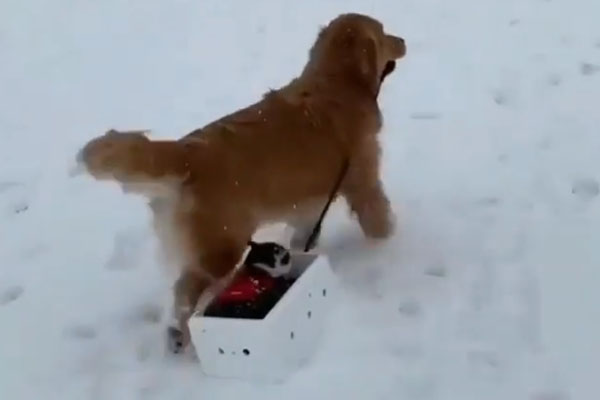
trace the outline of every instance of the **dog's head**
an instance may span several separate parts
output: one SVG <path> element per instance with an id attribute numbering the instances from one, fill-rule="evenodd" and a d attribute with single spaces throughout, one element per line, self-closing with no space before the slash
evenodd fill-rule
<path id="1" fill-rule="evenodd" d="M 310 59 L 306 69 L 319 70 L 324 70 L 329 73 L 341 73 L 347 78 L 367 87 L 377 95 L 382 82 L 395 68 L 397 60 L 403 58 L 406 53 L 406 46 L 403 38 L 386 33 L 381 22 L 371 17 L 361 14 L 351 13 L 340 15 L 322 29 L 310 53 Z"/>

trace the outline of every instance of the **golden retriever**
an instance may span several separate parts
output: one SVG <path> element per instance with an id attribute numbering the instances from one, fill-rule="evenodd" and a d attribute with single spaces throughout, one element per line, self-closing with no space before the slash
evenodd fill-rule
<path id="1" fill-rule="evenodd" d="M 77 159 L 95 179 L 118 181 L 128 191 L 145 195 L 149 198 L 157 233 L 164 247 L 176 256 L 180 274 L 173 290 L 175 327 L 171 328 L 169 336 L 173 351 L 183 350 L 189 343 L 188 322 L 202 294 L 228 277 L 241 258 L 254 231 L 264 223 L 285 222 L 296 228 L 292 242 L 296 245 L 306 240 L 345 162 L 348 168 L 338 192 L 348 203 L 366 237 L 378 239 L 387 238 L 394 230 L 394 217 L 379 177 L 380 150 L 377 135 L 383 125 L 377 95 L 384 77 L 394 69 L 395 62 L 406 54 L 405 40 L 385 32 L 380 21 L 365 15 L 351 13 L 338 16 L 322 29 L 309 53 L 309 59 L 299 76 L 283 87 L 266 93 L 260 101 L 217 120 L 177 140 L 151 140 L 141 131 L 120 132 L 113 130 L 91 140 L 79 151 Z"/>

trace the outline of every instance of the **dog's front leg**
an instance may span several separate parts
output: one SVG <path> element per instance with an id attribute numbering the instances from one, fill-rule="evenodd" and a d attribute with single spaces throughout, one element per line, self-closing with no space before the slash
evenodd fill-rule
<path id="1" fill-rule="evenodd" d="M 342 186 L 342 193 L 346 199 L 353 213 L 357 215 L 360 226 L 365 236 L 376 239 L 383 239 L 392 235 L 395 227 L 395 217 L 391 208 L 390 203 L 379 177 L 379 149 L 374 137 L 361 146 L 358 154 L 351 160 L 347 175 Z"/>
<path id="2" fill-rule="evenodd" d="M 347 191 L 345 196 L 353 212 L 357 215 L 360 226 L 365 236 L 376 239 L 383 239 L 392 235 L 394 231 L 394 217 L 389 202 L 380 184 L 370 187 L 365 187 L 360 189 Z"/>

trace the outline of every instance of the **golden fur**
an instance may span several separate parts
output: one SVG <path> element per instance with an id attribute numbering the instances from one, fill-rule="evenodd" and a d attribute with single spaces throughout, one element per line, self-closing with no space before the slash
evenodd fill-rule
<path id="1" fill-rule="evenodd" d="M 113 130 L 88 142 L 77 156 L 88 172 L 98 179 L 116 180 L 128 191 L 148 196 L 159 238 L 172 254 L 177 255 L 181 274 L 174 288 L 175 312 L 184 347 L 189 339 L 187 323 L 201 294 L 227 276 L 239 261 L 251 236 L 260 225 L 271 222 L 287 222 L 297 229 L 293 242 L 303 244 L 339 174 L 344 160 L 349 160 L 349 168 L 338 193 L 345 198 L 367 238 L 386 238 L 393 232 L 393 215 L 379 178 L 379 148 L 377 135 L 383 125 L 377 99 L 381 82 L 406 51 L 403 39 L 385 33 L 381 23 L 370 17 L 358 14 L 343 14 L 331 21 L 319 34 L 301 74 L 284 87 L 269 92 L 257 103 L 228 115 L 177 140 L 151 140 L 141 132 L 118 132 Z"/>

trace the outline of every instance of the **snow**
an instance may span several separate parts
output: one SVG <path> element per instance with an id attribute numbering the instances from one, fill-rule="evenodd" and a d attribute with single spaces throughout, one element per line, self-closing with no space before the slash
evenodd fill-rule
<path id="1" fill-rule="evenodd" d="M 280 2 L 273 0 L 245 2 L 74 1 L 6 0 L 0 4 L 0 352 L 0 399 L 230 399 L 242 396 L 247 399 L 518 399 L 537 400 L 596 399 L 600 393 L 595 380 L 600 364 L 600 319 L 598 287 L 600 283 L 599 113 L 600 95 L 600 6 L 594 0 L 425 0 Z M 334 207 L 325 224 L 323 245 L 342 284 L 343 297 L 328 320 L 326 334 L 313 361 L 283 385 L 206 379 L 194 362 L 166 355 L 160 318 L 169 295 L 169 276 L 156 257 L 148 212 L 141 199 L 121 194 L 119 187 L 68 174 L 76 151 L 86 140 L 110 128 L 151 128 L 155 137 L 176 137 L 257 99 L 266 89 L 284 84 L 301 70 L 319 26 L 344 11 L 365 12 L 382 20 L 388 30 L 406 38 L 409 52 L 386 83 L 380 98 L 385 118 L 383 172 L 387 190 L 398 214 L 398 232 L 387 244 L 367 245 L 341 204 Z"/>

